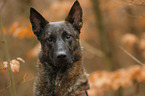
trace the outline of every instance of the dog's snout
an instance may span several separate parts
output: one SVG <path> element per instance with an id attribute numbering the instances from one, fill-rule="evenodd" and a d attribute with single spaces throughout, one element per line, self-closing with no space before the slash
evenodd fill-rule
<path id="1" fill-rule="evenodd" d="M 65 52 L 67 52 L 65 44 L 63 40 L 59 39 L 58 39 L 56 43 L 57 44 L 56 49 L 57 47 L 56 52 L 56 57 L 59 59 L 65 59 L 67 57 L 67 53 Z"/>
<path id="2" fill-rule="evenodd" d="M 61 51 L 57 53 L 57 58 L 66 58 L 66 52 L 65 51 Z"/>

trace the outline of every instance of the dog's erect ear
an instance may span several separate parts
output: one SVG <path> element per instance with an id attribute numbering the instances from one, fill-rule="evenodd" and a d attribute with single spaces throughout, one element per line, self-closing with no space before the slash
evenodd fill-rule
<path id="1" fill-rule="evenodd" d="M 78 1 L 79 0 L 76 0 L 71 9 L 68 15 L 65 20 L 66 21 L 67 21 L 73 25 L 76 29 L 80 30 L 82 26 L 83 23 L 82 18 L 82 9 Z"/>
<path id="2" fill-rule="evenodd" d="M 34 8 L 30 8 L 30 19 L 32 26 L 33 31 L 36 36 L 38 37 L 41 32 L 42 32 L 44 28 L 48 23 L 42 16 L 41 14 L 37 12 Z"/>

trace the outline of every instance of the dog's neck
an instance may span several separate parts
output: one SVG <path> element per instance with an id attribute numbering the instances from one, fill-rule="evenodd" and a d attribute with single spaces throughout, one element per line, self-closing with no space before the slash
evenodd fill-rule
<path id="1" fill-rule="evenodd" d="M 83 90 L 88 89 L 88 84 L 86 83 L 88 83 L 87 79 L 86 74 L 82 65 L 81 60 L 80 60 L 74 64 L 73 68 L 68 68 L 65 72 L 55 71 L 54 70 L 53 68 L 52 70 L 52 66 L 46 67 L 46 64 L 43 64 L 48 62 L 43 62 L 43 63 L 39 61 L 41 63 L 38 63 L 38 69 L 39 67 L 38 74 L 38 78 L 39 76 L 41 83 L 42 81 L 42 83 L 41 87 L 42 85 L 45 89 L 45 87 L 49 88 L 47 89 L 47 93 L 49 91 L 50 93 L 48 94 L 53 94 L 50 96 L 65 96 L 66 93 L 68 95 L 70 93 L 71 93 L 75 90 L 76 93 L 74 94 L 78 93 Z M 46 91 L 42 89 L 41 92 Z M 75 71 L 70 71 L 72 69 Z"/>

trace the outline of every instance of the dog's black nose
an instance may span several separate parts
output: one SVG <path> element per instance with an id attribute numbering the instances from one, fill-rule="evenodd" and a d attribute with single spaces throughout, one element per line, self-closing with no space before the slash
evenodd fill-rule
<path id="1" fill-rule="evenodd" d="M 64 51 L 59 52 L 57 54 L 57 58 L 66 58 L 66 52 Z"/>

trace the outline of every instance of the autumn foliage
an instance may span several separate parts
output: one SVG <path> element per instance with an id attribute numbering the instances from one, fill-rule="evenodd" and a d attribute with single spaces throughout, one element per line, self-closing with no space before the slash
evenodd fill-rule
<path id="1" fill-rule="evenodd" d="M 26 62 L 21 58 L 18 57 L 17 59 L 14 59 L 10 61 L 10 64 L 12 72 L 16 73 L 19 72 L 20 64 L 21 62 L 24 63 Z M 3 62 L 3 66 L 1 67 L 3 70 L 7 70 L 9 68 L 8 63 L 9 62 L 5 61 Z"/>
<path id="2" fill-rule="evenodd" d="M 82 46 L 83 63 L 85 67 L 90 75 L 89 81 L 91 89 L 89 91 L 89 96 L 145 96 L 144 88 L 136 86 L 135 87 L 136 83 L 145 85 L 145 70 L 144 66 L 138 66 L 134 60 L 120 49 L 119 46 L 121 46 L 140 61 L 144 63 L 145 61 L 145 14 L 144 10 L 145 8 L 145 4 L 144 0 L 79 0 L 83 10 L 83 26 L 81 30 L 80 39 Z M 7 4 L 4 8 L 3 14 L 3 30 L 7 40 L 11 59 L 12 58 L 16 58 L 11 60 L 10 64 L 12 69 L 11 69 L 14 73 L 19 72 L 15 74 L 16 82 L 23 81 L 27 83 L 23 85 L 17 86 L 18 91 L 18 96 L 32 96 L 33 77 L 36 72 L 35 67 L 39 52 L 41 48 L 39 43 L 33 38 L 34 36 L 30 23 L 29 18 L 29 8 L 33 7 L 39 12 L 50 22 L 60 21 L 65 19 L 74 1 L 75 0 L 7 0 Z M 5 61 L 5 55 L 2 49 L 2 43 L 0 43 L 0 70 L 0 86 L 0 94 L 3 96 L 8 96 L 7 90 L 1 92 L 1 90 L 5 89 L 8 82 L 6 73 L 8 68 L 8 62 L 2 62 Z M 131 91 L 129 95 L 113 95 L 117 92 L 128 87 L 134 87 L 137 89 Z M 22 63 L 17 57 L 22 57 L 27 63 Z M 98 10 L 95 9 L 96 5 L 98 5 L 92 1 L 99 1 Z M 132 93 L 139 90 L 143 95 Z M 99 24 L 102 24 L 102 30 L 104 31 L 99 30 Z M 105 94 L 110 90 L 115 93 Z M 0 7 L 2 2 L 4 0 L 0 0 Z M 96 18 L 100 15 L 100 19 Z M 1 39 L 1 33 L 0 35 L 0 41 Z M 129 93 L 128 89 L 126 93 Z M 104 42 L 102 44 L 101 40 Z M 30 76 L 25 75 L 27 74 L 30 75 Z M 30 82 L 26 82 L 30 80 Z"/>
<path id="3" fill-rule="evenodd" d="M 28 25 L 30 26 L 26 26 L 20 22 L 16 22 L 12 23 L 8 29 L 8 31 L 4 26 L 3 28 L 4 34 L 7 35 L 11 35 L 12 36 L 20 39 L 33 37 L 34 35 L 32 31 L 31 25 L 29 23 Z"/>
<path id="4" fill-rule="evenodd" d="M 110 89 L 117 90 L 121 87 L 125 88 L 131 86 L 135 85 L 134 84 L 134 81 L 139 82 L 145 82 L 145 67 L 137 65 L 124 69 L 125 68 L 123 68 L 113 72 L 105 71 L 99 71 L 95 72 L 90 75 L 90 80 L 89 78 L 91 88 L 90 93 L 91 96 L 104 96 L 105 91 L 109 90 Z"/>

